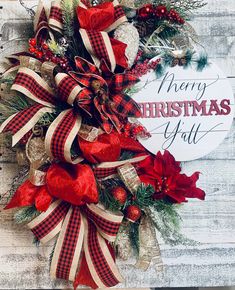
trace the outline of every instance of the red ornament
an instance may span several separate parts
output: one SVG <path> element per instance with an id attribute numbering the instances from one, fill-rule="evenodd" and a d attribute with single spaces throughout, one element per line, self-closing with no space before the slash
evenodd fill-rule
<path id="1" fill-rule="evenodd" d="M 141 210 L 138 206 L 134 205 L 131 205 L 127 207 L 126 212 L 126 217 L 129 221 L 134 222 L 136 222 L 141 216 Z"/>
<path id="2" fill-rule="evenodd" d="M 153 14 L 154 10 L 154 8 L 152 4 L 147 4 L 145 5 L 141 8 L 138 10 L 138 17 L 143 20 L 149 19 Z"/>
<path id="3" fill-rule="evenodd" d="M 161 18 L 165 18 L 167 16 L 168 12 L 166 6 L 162 5 L 158 6 L 155 8 L 154 14 L 157 16 L 155 17 Z"/>
<path id="4" fill-rule="evenodd" d="M 28 43 L 29 41 L 29 45 L 34 46 L 36 46 L 37 42 L 38 41 L 34 38 L 30 38 L 32 39 L 29 39 Z"/>
<path id="5" fill-rule="evenodd" d="M 127 199 L 127 194 L 126 190 L 122 187 L 116 187 L 112 190 L 112 194 L 115 200 L 116 200 L 122 205 L 124 205 Z"/>

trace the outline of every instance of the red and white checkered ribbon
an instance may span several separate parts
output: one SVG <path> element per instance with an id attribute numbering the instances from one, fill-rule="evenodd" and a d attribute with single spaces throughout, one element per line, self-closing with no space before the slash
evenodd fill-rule
<path id="1" fill-rule="evenodd" d="M 48 33 L 49 33 L 51 29 L 56 31 L 62 33 L 63 27 L 63 21 L 62 10 L 60 5 L 61 1 L 57 0 L 58 1 L 52 1 L 50 10 L 48 13 L 47 10 L 44 6 L 42 1 L 40 1 L 37 10 L 34 20 L 34 25 L 35 37 L 37 40 L 38 45 L 40 45 L 44 42 L 46 41 Z"/>
<path id="2" fill-rule="evenodd" d="M 100 68 L 100 63 L 103 58 L 112 70 L 110 71 L 114 71 L 118 61 L 117 56 L 114 50 L 113 45 L 124 44 L 116 40 L 109 37 L 108 33 L 116 28 L 121 24 L 127 21 L 125 14 L 122 8 L 119 4 L 117 0 L 114 0 L 113 2 L 102 4 L 97 6 L 93 8 L 88 8 L 81 1 L 77 9 L 77 13 L 80 24 L 82 28 L 79 29 L 84 44 L 87 50 L 91 56 L 96 66 Z M 113 21 L 108 27 L 101 31 L 99 27 L 96 28 L 93 24 L 88 28 L 83 26 L 81 22 L 83 11 L 88 9 L 97 9 L 107 4 L 112 5 L 113 13 Z M 106 21 L 104 12 L 103 24 Z M 121 57 L 126 59 L 125 53 Z M 119 48 L 119 58 L 121 52 Z M 85 14 L 83 17 L 86 17 L 86 12 Z"/>
<path id="3" fill-rule="evenodd" d="M 42 77 L 32 70 L 23 66 L 19 70 L 15 79 L 12 89 L 18 91 L 36 102 L 37 104 L 32 106 L 9 117 L 0 127 L 0 133 L 11 132 L 13 136 L 13 146 L 25 136 L 35 125 L 45 113 L 53 113 L 56 102 L 58 102 L 55 92 L 46 82 Z M 79 157 L 73 157 L 71 153 L 71 149 L 73 142 L 79 131 L 82 123 L 81 118 L 77 111 L 73 107 L 65 110 L 58 114 L 58 115 L 48 128 L 45 140 L 45 146 L 47 154 L 50 157 L 74 164 L 81 162 L 83 159 Z M 64 88 L 62 81 L 67 75 L 65 74 L 58 74 L 55 79 L 58 88 L 58 92 L 61 92 L 61 100 L 71 104 L 77 95 L 81 88 L 75 81 L 68 82 Z M 67 99 L 63 99 L 63 90 L 68 91 Z"/>
<path id="4" fill-rule="evenodd" d="M 48 242 L 59 233 L 59 235 L 52 259 L 51 268 L 51 273 L 52 277 L 74 281 L 80 266 L 82 253 L 84 252 L 87 264 L 91 275 L 95 283 L 99 288 L 110 287 L 114 286 L 123 281 L 115 262 L 111 255 L 106 242 L 114 242 L 123 218 L 122 214 L 115 214 L 107 211 L 94 204 L 90 204 L 83 207 L 73 206 L 63 201 L 57 200 L 51 205 L 47 211 L 36 218 L 28 225 L 36 237 L 43 243 Z"/>

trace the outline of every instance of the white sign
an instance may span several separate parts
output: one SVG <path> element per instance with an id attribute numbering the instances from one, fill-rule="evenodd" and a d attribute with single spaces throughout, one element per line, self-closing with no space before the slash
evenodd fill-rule
<path id="1" fill-rule="evenodd" d="M 201 72 L 198 72 L 192 68 L 184 69 L 178 66 L 173 68 L 169 68 L 165 74 L 158 80 L 154 72 L 149 73 L 141 78 L 141 83 L 137 84 L 141 89 L 131 97 L 140 105 L 143 116 L 139 120 L 151 134 L 150 138 L 145 140 L 141 139 L 139 140 L 146 149 L 155 154 L 159 151 L 169 150 L 178 161 L 195 160 L 207 154 L 216 148 L 223 140 L 230 129 L 233 120 L 234 112 L 234 101 L 233 92 L 230 84 L 222 71 L 216 65 L 212 64 Z"/>

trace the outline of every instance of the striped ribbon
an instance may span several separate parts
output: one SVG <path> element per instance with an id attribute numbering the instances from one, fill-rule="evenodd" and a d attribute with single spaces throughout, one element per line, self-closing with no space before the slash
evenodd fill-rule
<path id="1" fill-rule="evenodd" d="M 117 0 L 112 1 L 114 2 L 104 3 L 88 9 L 81 1 L 77 9 L 77 14 L 78 18 L 81 28 L 79 29 L 84 44 L 87 50 L 91 56 L 96 66 L 100 68 L 101 60 L 104 59 L 111 69 L 111 71 L 114 71 L 117 64 L 120 64 L 119 61 L 121 50 L 121 45 L 124 49 L 124 53 L 121 55 L 122 61 L 126 59 L 125 52 L 126 45 L 120 41 L 110 38 L 108 33 L 117 28 L 121 24 L 127 21 L 125 14 L 122 8 L 119 4 Z M 100 10 L 104 10 L 103 18 L 98 18 L 92 10 Z M 88 23 L 86 18 L 88 17 L 91 10 L 92 16 L 89 17 L 94 20 L 92 23 Z M 113 18 L 112 23 L 105 26 L 105 15 L 107 19 L 109 17 L 108 21 Z M 114 44 L 119 46 L 119 50 L 118 48 L 119 56 L 116 52 L 114 48 Z M 106 10 L 110 15 L 106 16 Z M 101 29 L 101 26 L 106 28 Z"/>
<path id="2" fill-rule="evenodd" d="M 0 133 L 11 132 L 13 136 L 13 146 L 18 142 L 31 130 L 44 114 L 49 113 L 53 113 L 55 110 L 55 105 L 58 100 L 53 89 L 48 84 L 41 76 L 31 69 L 26 67 L 21 67 L 18 71 L 12 89 L 18 91 L 37 103 L 37 104 L 29 107 L 9 117 L 0 127 Z M 84 160 L 80 157 L 72 156 L 71 149 L 73 143 L 81 127 L 82 121 L 80 116 L 73 106 L 71 108 L 63 111 L 59 114 L 48 128 L 45 140 L 45 146 L 47 155 L 55 159 L 75 164 Z M 62 73 L 57 75 L 55 80 L 61 100 L 71 104 L 74 99 L 82 88 L 74 81 L 67 82 L 65 87 L 61 80 L 66 78 L 67 75 Z M 47 61 L 41 65 L 41 69 L 43 72 L 43 66 L 47 66 Z M 64 98 L 64 90 L 68 94 Z"/>
<path id="3" fill-rule="evenodd" d="M 34 20 L 34 25 L 35 37 L 37 40 L 38 45 L 40 45 L 46 41 L 49 33 L 52 38 L 53 38 L 53 33 L 52 35 L 51 30 L 57 31 L 58 32 L 62 34 L 63 26 L 63 21 L 61 5 L 60 6 L 61 0 L 56 0 L 58 1 L 52 1 L 51 6 L 49 12 L 47 10 L 44 6 L 42 1 L 39 1 L 39 5 L 38 5 Z"/>
<path id="4" fill-rule="evenodd" d="M 27 225 L 34 234 L 42 243 L 46 243 L 59 234 L 53 256 L 51 266 L 51 277 L 75 281 L 77 273 L 82 266 L 81 259 L 83 252 L 92 278 L 98 288 L 110 287 L 114 286 L 123 281 L 115 262 L 111 255 L 106 242 L 114 242 L 123 218 L 122 214 L 115 214 L 107 211 L 95 204 L 90 204 L 83 207 L 73 206 L 63 201 L 57 200 L 50 206 L 48 210 L 40 215 Z"/>

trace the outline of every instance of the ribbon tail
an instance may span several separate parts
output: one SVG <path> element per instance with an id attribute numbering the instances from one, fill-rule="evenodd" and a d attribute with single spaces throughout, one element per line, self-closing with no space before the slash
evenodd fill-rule
<path id="1" fill-rule="evenodd" d="M 52 278 L 64 279 L 67 280 L 74 281 L 80 259 L 82 249 L 84 233 L 84 226 L 83 217 L 80 211 L 79 207 L 75 207 L 71 206 L 64 220 L 62 229 L 58 238 L 51 264 L 51 271 L 50 271 Z"/>
<path id="2" fill-rule="evenodd" d="M 77 135 L 80 129 L 81 125 L 81 117 L 74 112 L 73 109 L 69 109 L 60 113 L 58 117 L 54 120 L 48 129 L 46 134 L 45 141 L 45 146 L 47 155 L 60 160 L 74 164 L 80 163 L 83 159 L 80 157 L 73 157 L 71 153 L 71 149 L 73 142 Z"/>
<path id="3" fill-rule="evenodd" d="M 39 1 L 39 2 L 36 13 L 34 19 L 34 25 L 35 37 L 37 40 L 37 44 L 39 45 L 43 44 L 46 40 L 48 34 L 49 28 L 48 21 L 45 8 L 42 1 Z"/>
<path id="4" fill-rule="evenodd" d="M 43 243 L 46 243 L 56 236 L 60 231 L 62 227 L 63 221 L 68 211 L 70 206 L 68 203 L 58 200 L 53 203 L 50 206 L 47 211 L 41 214 L 36 218 L 28 224 L 28 226 L 36 237 L 39 240 Z"/>
<path id="5" fill-rule="evenodd" d="M 19 142 L 36 124 L 45 113 L 52 113 L 54 109 L 45 107 L 39 104 L 30 107 L 23 110 L 18 113 L 16 113 L 8 118 L 7 120 L 3 122 L 0 128 L 0 133 L 9 132 L 13 133 L 12 142 L 12 146 L 13 146 Z"/>
<path id="6" fill-rule="evenodd" d="M 111 254 L 105 240 L 99 233 L 96 228 L 94 224 L 87 219 L 85 222 L 84 247 L 85 255 L 89 270 L 94 281 L 99 288 L 110 287 L 114 286 L 123 281 L 123 279 L 115 263 L 114 259 Z"/>
<path id="7" fill-rule="evenodd" d="M 63 15 L 62 10 L 60 4 L 61 1 L 56 0 L 58 1 L 53 1 L 51 6 L 49 18 L 48 23 L 49 27 L 54 30 L 60 33 L 62 33 L 63 27 Z"/>

